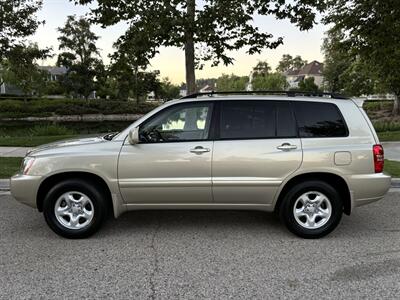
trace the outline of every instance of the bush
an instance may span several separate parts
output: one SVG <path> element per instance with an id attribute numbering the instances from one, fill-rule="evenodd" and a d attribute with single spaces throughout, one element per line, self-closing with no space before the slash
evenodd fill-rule
<path id="1" fill-rule="evenodd" d="M 29 130 L 29 135 L 32 136 L 52 136 L 69 135 L 73 135 L 74 131 L 63 126 L 57 125 L 35 125 L 34 127 Z"/>
<path id="2" fill-rule="evenodd" d="M 394 131 L 400 131 L 400 122 L 392 121 L 376 121 L 372 123 L 374 127 L 377 132 Z"/>
<path id="3" fill-rule="evenodd" d="M 155 108 L 158 104 L 148 103 L 141 103 L 137 106 L 136 102 L 128 101 L 93 100 L 86 102 L 85 100 L 75 99 L 36 99 L 26 103 L 21 100 L 4 100 L 0 101 L 0 117 L 16 117 L 39 116 L 47 116 L 52 114 L 61 115 L 70 115 L 93 114 L 99 113 L 106 114 L 143 114 Z"/>
<path id="4" fill-rule="evenodd" d="M 389 110 L 391 110 L 393 106 L 393 101 L 387 101 L 381 100 L 379 101 L 365 101 L 363 105 L 364 110 L 368 112 L 369 111 Z"/>

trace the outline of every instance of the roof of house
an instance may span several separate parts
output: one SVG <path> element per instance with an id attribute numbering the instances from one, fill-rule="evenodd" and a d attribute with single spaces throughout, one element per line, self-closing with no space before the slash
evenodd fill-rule
<path id="1" fill-rule="evenodd" d="M 311 62 L 307 64 L 300 69 L 291 69 L 285 72 L 284 74 L 287 76 L 291 76 L 310 75 L 318 75 L 322 76 L 324 64 L 314 60 L 314 61 Z"/>
<path id="2" fill-rule="evenodd" d="M 298 71 L 298 75 L 322 75 L 323 71 L 323 68 L 324 64 L 314 60 L 314 61 L 311 62 L 307 64 L 302 68 Z"/>
<path id="3" fill-rule="evenodd" d="M 49 72 L 52 75 L 63 75 L 67 73 L 67 68 L 63 67 L 49 66 L 39 66 L 39 69 L 42 70 Z"/>

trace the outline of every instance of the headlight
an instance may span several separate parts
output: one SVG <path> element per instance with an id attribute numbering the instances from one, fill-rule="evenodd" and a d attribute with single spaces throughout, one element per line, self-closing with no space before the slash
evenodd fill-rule
<path id="1" fill-rule="evenodd" d="M 21 170 L 22 174 L 27 175 L 32 167 L 35 160 L 35 158 L 33 157 L 25 157 L 22 163 Z"/>

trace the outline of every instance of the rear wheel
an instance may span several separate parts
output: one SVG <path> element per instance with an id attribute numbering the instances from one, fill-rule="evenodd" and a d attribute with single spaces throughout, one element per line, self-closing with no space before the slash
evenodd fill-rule
<path id="1" fill-rule="evenodd" d="M 280 217 L 290 231 L 299 236 L 305 238 L 319 238 L 328 234 L 336 228 L 341 219 L 343 208 L 342 200 L 339 193 L 332 186 L 325 182 L 316 180 L 301 183 L 294 186 L 284 196 L 280 211 Z"/>
<path id="2" fill-rule="evenodd" d="M 106 200 L 101 190 L 98 190 L 94 184 L 88 181 L 78 180 L 71 179 L 58 183 L 49 191 L 44 200 L 43 210 L 45 219 L 50 228 L 56 233 L 67 238 L 84 238 L 90 236 L 98 230 L 106 217 Z"/>

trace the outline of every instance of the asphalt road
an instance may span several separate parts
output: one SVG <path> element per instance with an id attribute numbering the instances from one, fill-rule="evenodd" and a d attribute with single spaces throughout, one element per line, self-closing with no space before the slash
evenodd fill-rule
<path id="1" fill-rule="evenodd" d="M 23 298 L 67 298 L 196 299 L 203 298 L 220 299 L 313 298 L 397 298 L 400 293 L 400 193 L 392 192 L 381 202 L 360 208 L 350 217 L 344 217 L 339 228 L 327 237 L 319 240 L 304 240 L 291 235 L 273 215 L 259 212 L 205 211 L 175 211 L 131 212 L 107 223 L 98 234 L 88 240 L 66 240 L 55 235 L 47 227 L 41 214 L 16 202 L 8 195 L 0 194 L 0 299 Z"/>

